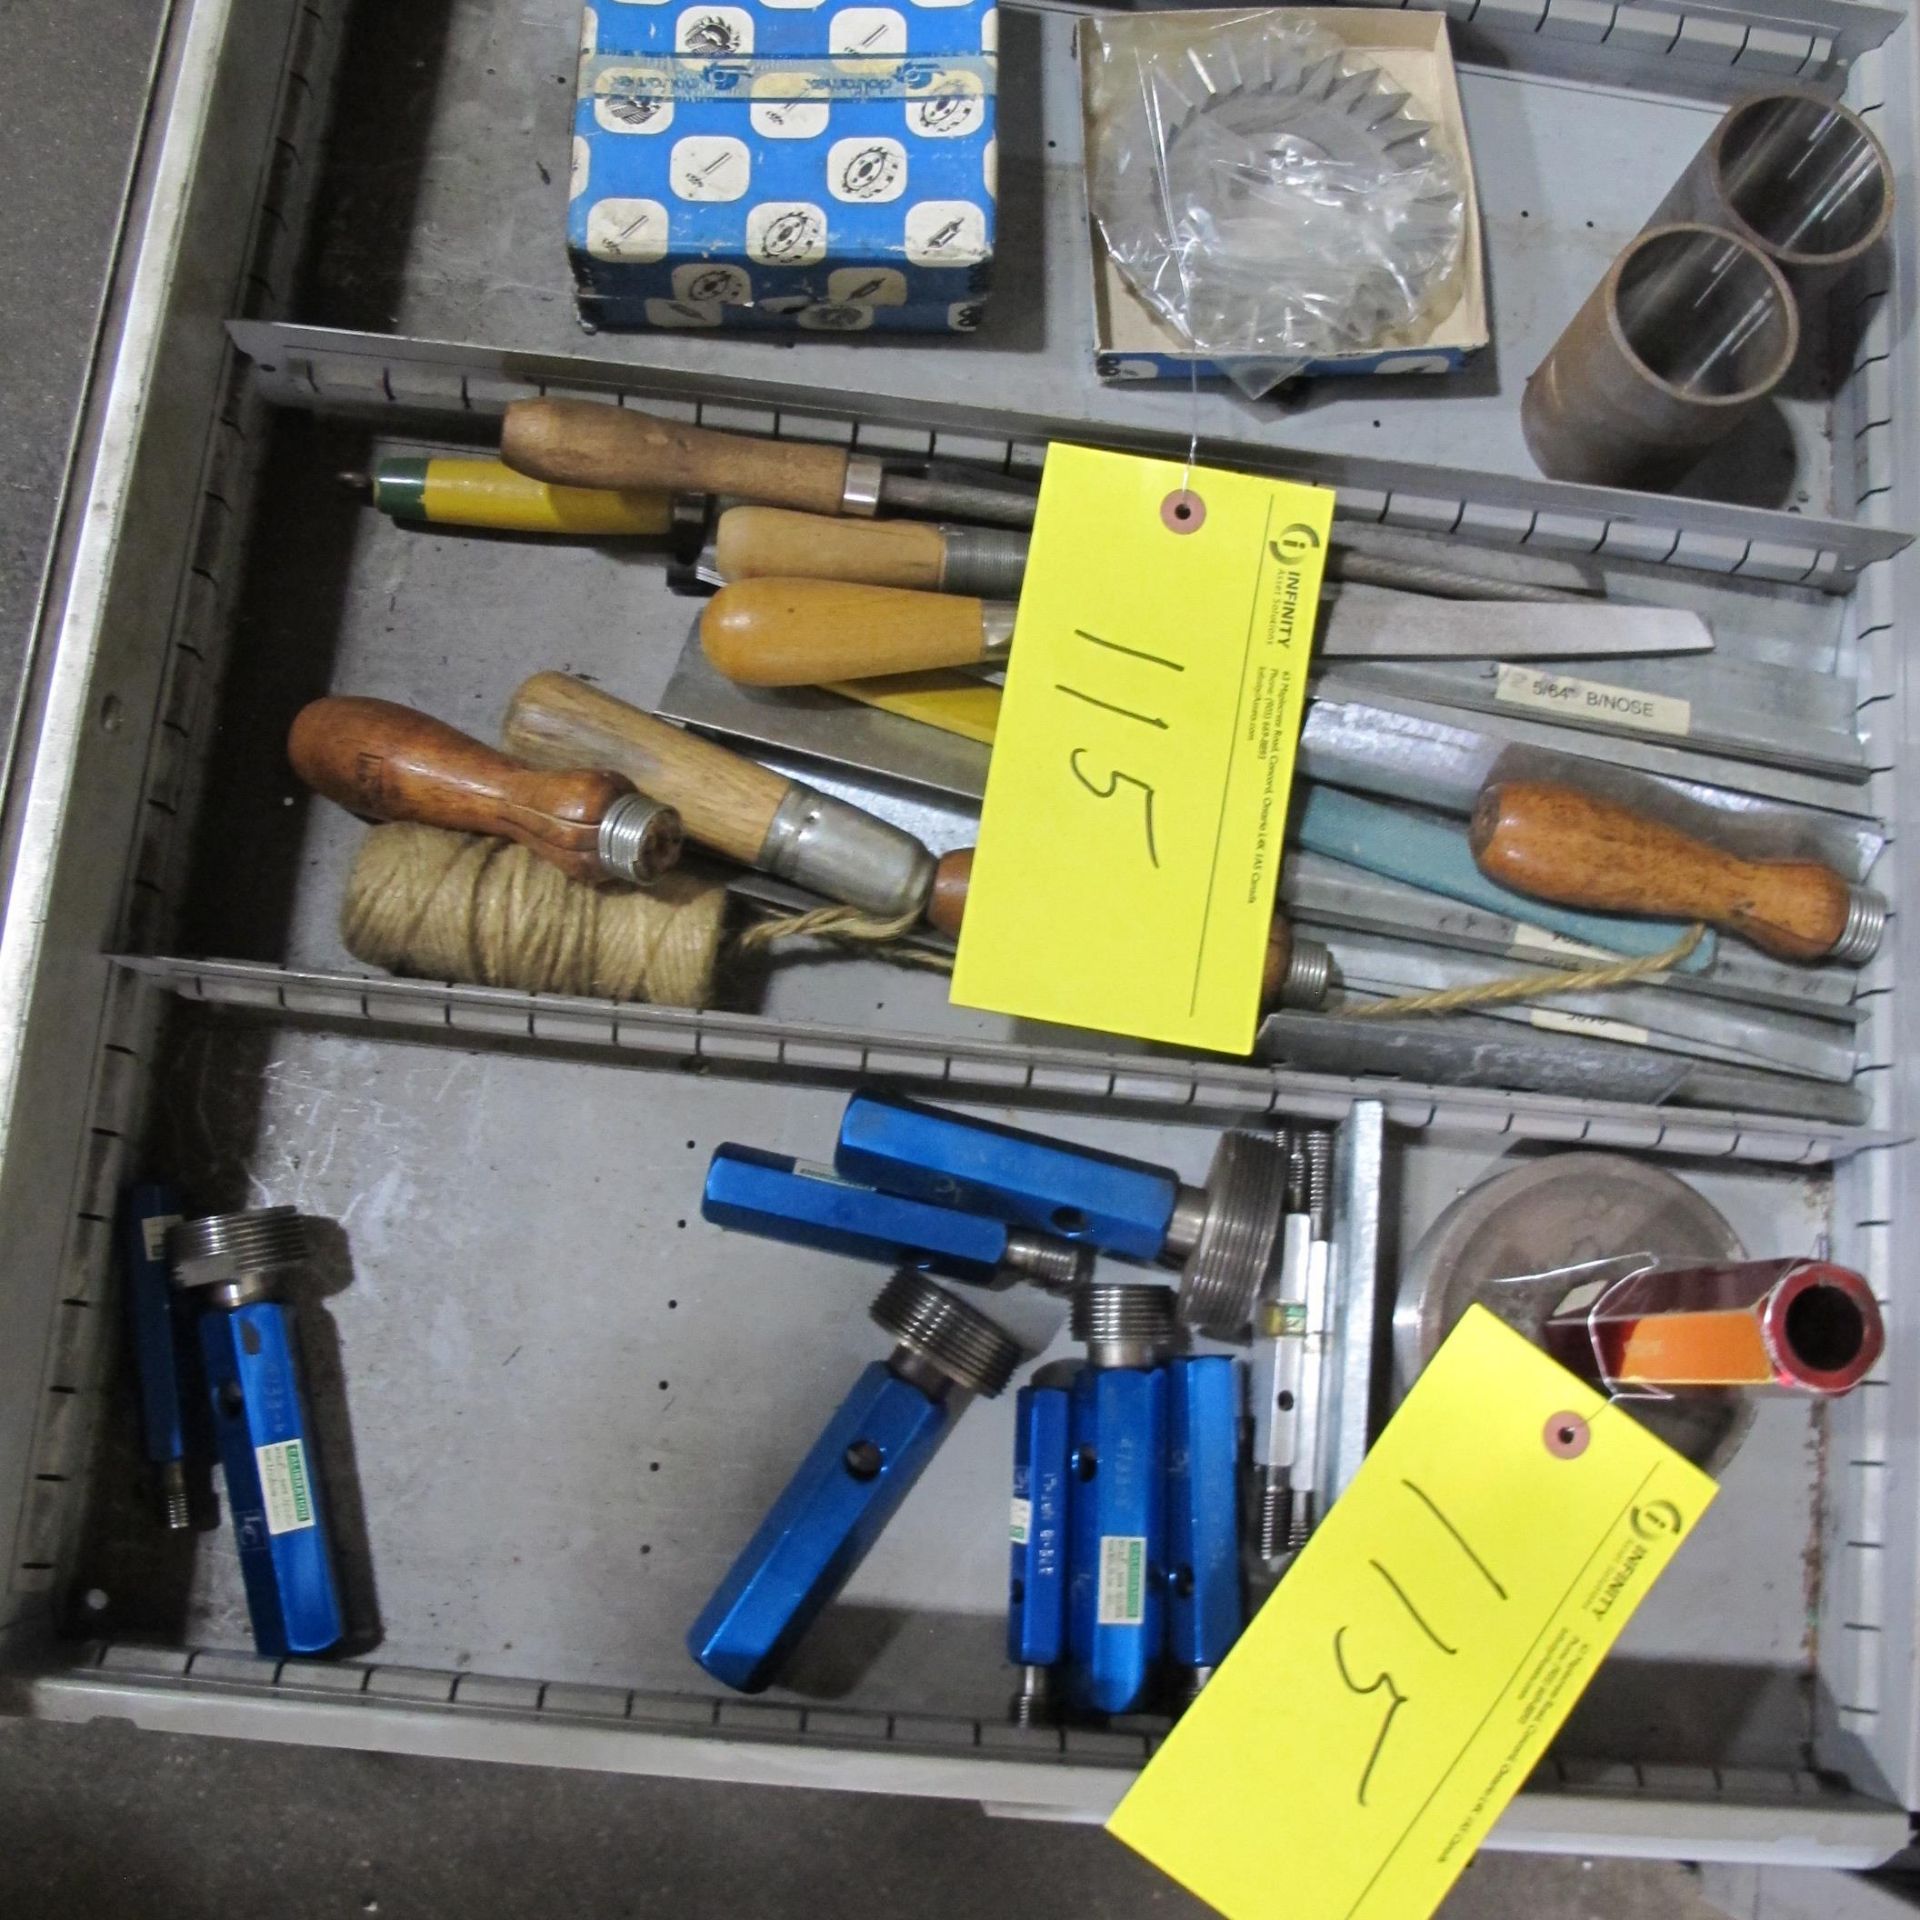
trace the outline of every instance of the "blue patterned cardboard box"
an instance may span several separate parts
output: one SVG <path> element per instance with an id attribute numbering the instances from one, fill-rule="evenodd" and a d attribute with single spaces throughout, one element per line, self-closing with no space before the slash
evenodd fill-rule
<path id="1" fill-rule="evenodd" d="M 694 4 L 692 0 L 603 0 L 585 11 L 572 155 L 568 241 L 582 318 L 597 327 L 752 327 L 824 332 L 972 330 L 981 321 L 994 231 L 996 12 L 985 0 L 900 0 L 900 5 L 836 4 L 836 0 L 741 0 L 736 4 Z"/>

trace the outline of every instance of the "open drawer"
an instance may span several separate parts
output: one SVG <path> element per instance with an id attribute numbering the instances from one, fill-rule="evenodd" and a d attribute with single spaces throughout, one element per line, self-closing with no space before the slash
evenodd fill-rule
<path id="1" fill-rule="evenodd" d="M 1788 72 L 1842 82 L 1913 177 L 1913 28 L 1862 5 L 1690 13 L 1480 2 L 1459 38 L 1494 277 L 1497 348 L 1459 383 L 1318 395 L 1296 412 L 1095 385 L 1089 359 L 1068 22 L 1051 12 L 1008 17 L 1001 304 L 978 337 L 917 345 L 579 334 L 565 289 L 550 155 L 564 136 L 573 0 L 432 10 L 199 0 L 177 22 L 119 310 L 7 812 L 13 889 L 0 947 L 7 1038 L 0 1059 L 0 1538 L 8 1567 L 0 1667 L 23 1710 L 329 1743 L 971 1797 L 1029 1814 L 1099 1815 L 1151 1747 L 1156 1724 L 1040 1733 L 1006 1724 L 1002 1635 L 1009 1406 L 972 1408 L 781 1694 L 720 1700 L 682 1650 L 684 1627 L 845 1384 L 884 1344 L 864 1316 L 878 1274 L 706 1228 L 695 1204 L 706 1151 L 725 1138 L 818 1158 L 846 1087 L 874 1079 L 1199 1172 L 1219 1127 L 1385 1111 L 1375 1206 L 1380 1287 L 1449 1199 L 1505 1159 L 1582 1143 L 1658 1155 L 1716 1204 L 1755 1252 L 1834 1251 L 1884 1297 L 1891 1342 L 1868 1385 L 1827 1410 L 1765 1404 L 1707 1524 L 1638 1619 L 1495 1844 L 1867 1865 L 1903 1845 L 1920 1787 L 1914 1742 L 1915 1516 L 1887 1494 L 1917 1467 L 1915 1301 L 1892 1244 L 1920 1201 L 1911 1125 L 1914 941 L 1901 908 L 1913 712 L 1902 657 L 1919 566 L 1899 529 L 1919 523 L 1912 262 L 1832 321 L 1847 372 L 1834 399 L 1793 399 L 1771 421 L 1772 452 L 1705 477 L 1723 498 L 1617 494 L 1534 479 L 1513 421 L 1519 380 L 1739 85 Z M 345 498 L 331 476 L 376 445 L 480 442 L 507 400 L 546 390 L 680 407 L 710 422 L 1034 466 L 1057 433 L 1326 478 L 1348 518 L 1488 549 L 1587 554 L 1651 574 L 1674 605 L 1778 587 L 1784 626 L 1859 673 L 1890 936 L 1860 984 L 1865 1127 L 1310 1075 L 1036 1031 L 947 1006 L 936 982 L 867 960 L 783 966 L 707 1014 L 371 978 L 343 953 L 334 920 L 357 827 L 296 791 L 280 747 L 298 704 L 330 688 L 412 701 L 485 734 L 526 672 L 561 664 L 644 701 L 664 683 L 690 623 L 646 560 L 396 528 Z M 115 1332 L 112 1219 L 121 1182 L 163 1164 L 205 1206 L 294 1202 L 329 1225 L 301 1324 L 364 1647 L 332 1663 L 255 1661 L 227 1535 L 169 1543 L 142 1506 Z M 1036 1349 L 1062 1336 L 1040 1296 L 1001 1302 Z"/>

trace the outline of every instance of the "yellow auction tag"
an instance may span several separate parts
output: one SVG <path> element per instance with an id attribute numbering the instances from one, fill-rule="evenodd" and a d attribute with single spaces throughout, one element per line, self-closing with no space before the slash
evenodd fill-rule
<path id="1" fill-rule="evenodd" d="M 1252 1045 L 1333 497 L 1328 490 L 1056 443 L 1048 454 L 989 773 L 952 990 L 955 1001 L 1006 1013 L 1241 1054 Z"/>
<path id="2" fill-rule="evenodd" d="M 1112 1816 L 1110 1830 L 1232 1920 L 1418 1920 L 1433 1910 L 1547 1747 L 1615 1639 L 1717 1492 L 1707 1476 L 1477 1305 L 1443 1345 L 1298 1560 Z"/>

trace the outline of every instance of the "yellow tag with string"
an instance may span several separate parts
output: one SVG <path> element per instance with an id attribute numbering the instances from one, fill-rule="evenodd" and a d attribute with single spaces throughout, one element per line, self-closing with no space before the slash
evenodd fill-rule
<path id="1" fill-rule="evenodd" d="M 1715 1482 L 1483 1308 L 1473 1307 L 1445 1342 L 1300 1556 L 1112 1816 L 1108 1829 L 1232 1920 L 1412 1920 L 1431 1913 L 1537 1763 L 1619 1633 L 1715 1496 Z"/>
<path id="2" fill-rule="evenodd" d="M 952 989 L 954 1001 L 1004 1013 L 1244 1055 L 1253 1040 L 1334 494 L 1325 489 L 1058 444 L 1048 454 L 994 743 Z"/>

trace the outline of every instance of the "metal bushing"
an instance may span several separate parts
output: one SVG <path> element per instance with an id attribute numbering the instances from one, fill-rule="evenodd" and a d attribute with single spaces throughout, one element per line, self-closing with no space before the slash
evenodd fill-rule
<path id="1" fill-rule="evenodd" d="M 1146 1284 L 1092 1282 L 1076 1287 L 1071 1300 L 1070 1327 L 1073 1337 L 1087 1345 L 1089 1364 L 1097 1369 L 1150 1368 L 1164 1361 L 1173 1343 L 1175 1324 L 1174 1294 L 1171 1288 Z"/>
<path id="2" fill-rule="evenodd" d="M 1206 1202 L 1182 1262 L 1178 1304 L 1179 1320 L 1191 1329 L 1225 1340 L 1241 1339 L 1250 1323 L 1254 1302 L 1274 1262 L 1285 1209 L 1287 1153 L 1272 1137 L 1237 1130 L 1222 1134 L 1205 1187 Z"/>
<path id="3" fill-rule="evenodd" d="M 1697 223 L 1648 228 L 1626 246 L 1526 384 L 1521 419 L 1529 448 L 1540 469 L 1554 479 L 1615 486 L 1663 487 L 1676 481 L 1773 391 L 1795 360 L 1799 339 L 1798 309 L 1787 281 L 1763 251 L 1731 234 Z"/>
<path id="4" fill-rule="evenodd" d="M 917 1365 L 913 1371 L 918 1380 L 928 1368 L 941 1380 L 990 1398 L 1001 1392 L 1024 1356 L 1021 1347 L 1000 1325 L 951 1292 L 911 1269 L 900 1269 L 888 1281 L 870 1308 L 871 1317 Z"/>
<path id="5" fill-rule="evenodd" d="M 1860 117 L 1842 105 L 1806 89 L 1787 87 L 1756 92 L 1733 103 L 1663 201 L 1648 226 L 1693 222 L 1725 230 L 1767 255 L 1802 299 L 1821 288 L 1866 255 L 1887 233 L 1896 203 L 1892 167 L 1881 143 Z"/>
<path id="6" fill-rule="evenodd" d="M 212 1215 L 175 1224 L 167 1234 L 167 1250 L 173 1286 L 181 1291 L 211 1289 L 220 1304 L 232 1306 L 267 1295 L 278 1277 L 304 1265 L 309 1251 L 305 1219 L 295 1207 L 277 1206 Z"/>

